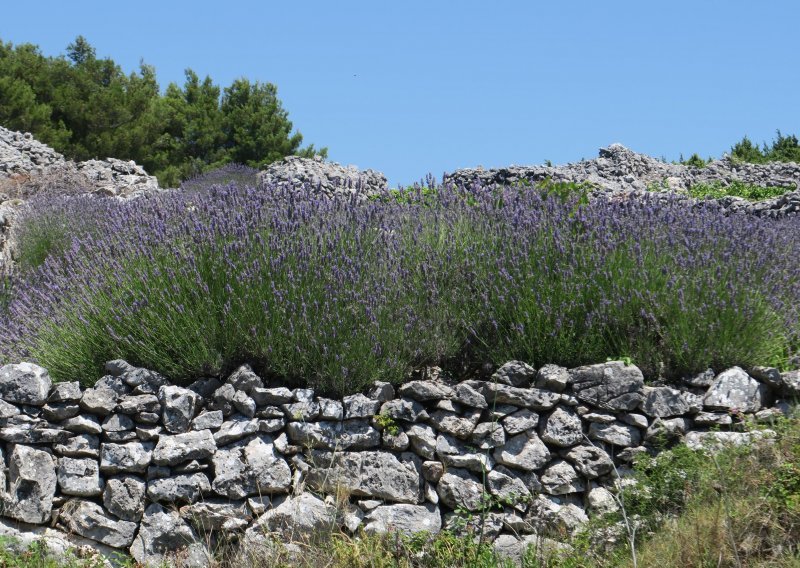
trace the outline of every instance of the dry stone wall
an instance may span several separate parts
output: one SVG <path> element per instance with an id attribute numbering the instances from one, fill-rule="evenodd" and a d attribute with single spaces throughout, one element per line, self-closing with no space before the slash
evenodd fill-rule
<path id="1" fill-rule="evenodd" d="M 237 541 L 251 547 L 268 546 L 272 537 L 286 542 L 329 529 L 366 532 L 463 530 L 478 523 L 500 553 L 518 558 L 525 546 L 542 535 L 575 531 L 592 516 L 616 510 L 615 492 L 635 456 L 680 440 L 697 449 L 749 441 L 755 435 L 738 428 L 743 418 L 766 422 L 787 411 L 786 399 L 800 395 L 800 371 L 784 373 L 765 367 L 708 372 L 688 378 L 679 386 L 646 386 L 640 369 L 619 361 L 569 369 L 549 364 L 537 369 L 518 361 L 507 362 L 486 378 L 447 382 L 435 367 L 397 388 L 378 381 L 369 391 L 334 400 L 316 395 L 313 390 L 266 384 L 247 364 L 223 380 L 203 377 L 186 388 L 169 384 L 160 374 L 118 360 L 106 363 L 107 374 L 92 388 L 82 389 L 77 382 L 53 384 L 47 370 L 27 362 L 0 367 L 0 524 L 0 535 L 16 527 L 23 534 L 43 534 L 63 549 L 66 543 L 129 552 L 138 562 L 154 566 L 176 553 L 185 565 L 206 566 L 216 540 Z"/>
<path id="2" fill-rule="evenodd" d="M 600 150 L 598 158 L 559 166 L 512 166 L 492 169 L 472 168 L 458 170 L 444 177 L 444 182 L 468 186 L 477 182 L 483 186 L 508 185 L 523 182 L 534 183 L 549 179 L 559 182 L 589 183 L 595 186 L 594 197 L 627 197 L 650 193 L 649 188 L 661 189 L 664 194 L 685 193 L 692 185 L 718 183 L 727 185 L 736 180 L 753 185 L 786 187 L 787 191 L 783 196 L 754 203 L 741 198 L 727 197 L 716 201 L 723 209 L 768 217 L 780 217 L 800 214 L 800 164 L 775 162 L 766 164 L 739 163 L 727 158 L 712 161 L 704 168 L 666 163 L 646 155 L 634 152 L 620 144 L 613 144 Z M 686 201 L 694 201 L 685 196 Z"/>

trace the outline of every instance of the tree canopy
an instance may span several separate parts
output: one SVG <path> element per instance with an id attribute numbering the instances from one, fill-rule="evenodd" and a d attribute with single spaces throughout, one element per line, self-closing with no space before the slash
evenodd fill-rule
<path id="1" fill-rule="evenodd" d="M 142 62 L 137 72 L 127 74 L 111 58 L 98 58 L 95 50 L 84 37 L 79 36 L 66 48 L 66 56 L 44 56 L 36 45 L 28 44 L 14 45 L 0 41 L 0 125 L 10 129 L 29 132 L 69 158 L 77 160 L 111 157 L 134 160 L 158 178 L 161 186 L 177 186 L 180 181 L 225 164 L 235 162 L 259 168 L 289 155 L 327 155 L 327 148 L 301 147 L 303 138 L 299 132 L 292 132 L 293 126 L 278 97 L 276 85 L 239 78 L 223 90 L 207 76 L 202 80 L 192 69 L 186 69 L 183 87 L 171 82 L 162 93 L 153 67 Z"/>

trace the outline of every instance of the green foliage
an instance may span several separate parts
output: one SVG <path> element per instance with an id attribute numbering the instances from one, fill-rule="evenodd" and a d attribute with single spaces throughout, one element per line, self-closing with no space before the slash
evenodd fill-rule
<path id="1" fill-rule="evenodd" d="M 202 80 L 190 69 L 186 69 L 186 80 L 183 88 L 172 83 L 161 96 L 154 67 L 142 63 L 136 73 L 126 74 L 111 58 L 97 58 L 95 50 L 84 37 L 79 36 L 67 48 L 67 57 L 46 57 L 32 44 L 13 45 L 0 42 L 0 124 L 10 129 L 30 132 L 69 158 L 80 160 L 109 157 L 135 160 L 158 178 L 162 186 L 176 187 L 183 180 L 231 162 L 260 167 L 294 153 L 303 156 L 327 155 L 327 149 L 301 148 L 302 134 L 292 131 L 292 124 L 277 97 L 277 88 L 271 84 L 238 79 L 223 91 L 208 77 Z"/>
<path id="2" fill-rule="evenodd" d="M 735 180 L 726 186 L 721 182 L 716 182 L 709 184 L 695 184 L 689 188 L 689 194 L 693 197 L 701 199 L 717 199 L 730 196 L 741 197 L 753 201 L 758 201 L 778 197 L 789 191 L 793 191 L 794 188 L 775 186 L 762 186 L 750 184 Z"/>
<path id="3" fill-rule="evenodd" d="M 701 168 L 705 167 L 710 160 L 705 160 L 700 157 L 697 153 L 693 153 L 688 159 L 684 161 L 682 155 L 681 158 L 680 163 L 689 166 L 694 167 Z"/>
<path id="4" fill-rule="evenodd" d="M 386 431 L 393 436 L 399 434 L 400 430 L 398 425 L 394 418 L 386 414 L 379 414 L 374 416 L 374 421 L 377 426 L 381 429 Z"/>
<path id="5" fill-rule="evenodd" d="M 800 163 L 800 142 L 796 136 L 792 135 L 786 136 L 782 135 L 781 130 L 776 130 L 776 137 L 769 146 L 764 142 L 762 149 L 752 143 L 748 137 L 744 136 L 742 140 L 734 145 L 731 149 L 731 158 L 739 161 L 751 163 L 790 162 Z"/>

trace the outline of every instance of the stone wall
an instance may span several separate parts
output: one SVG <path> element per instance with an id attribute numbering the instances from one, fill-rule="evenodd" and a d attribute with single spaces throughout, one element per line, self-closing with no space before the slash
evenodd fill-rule
<path id="1" fill-rule="evenodd" d="M 223 380 L 204 377 L 186 388 L 170 385 L 160 374 L 116 360 L 106 364 L 107 374 L 93 388 L 81 389 L 77 382 L 53 384 L 46 370 L 28 362 L 0 367 L 0 465 L 0 534 L 18 524 L 22 531 L 58 531 L 58 544 L 95 542 L 102 551 L 122 548 L 143 564 L 156 564 L 174 552 L 188 565 L 207 565 L 209 548 L 221 537 L 255 546 L 267 545 L 272 534 L 284 542 L 327 529 L 375 532 L 456 529 L 466 522 L 477 523 L 488 503 L 483 529 L 499 551 L 513 557 L 537 535 L 575 530 L 591 516 L 616 509 L 615 492 L 635 456 L 682 439 L 693 448 L 746 441 L 754 435 L 737 428 L 744 418 L 767 422 L 789 409 L 784 400 L 800 394 L 800 371 L 784 373 L 763 366 L 745 371 L 737 367 L 686 378 L 679 386 L 646 386 L 639 368 L 617 361 L 571 369 L 548 364 L 537 370 L 522 362 L 506 362 L 490 376 L 453 383 L 432 367 L 399 388 L 378 382 L 368 391 L 337 400 L 316 396 L 312 390 L 267 384 L 246 365 Z"/>
<path id="2" fill-rule="evenodd" d="M 590 183 L 597 187 L 594 197 L 639 194 L 647 192 L 649 188 L 656 187 L 668 192 L 685 193 L 688 188 L 699 183 L 708 184 L 717 182 L 727 185 L 734 181 L 763 186 L 777 186 L 789 188 L 784 196 L 755 203 L 739 198 L 726 198 L 715 201 L 728 210 L 750 213 L 758 216 L 777 217 L 800 214 L 800 164 L 779 162 L 764 164 L 737 163 L 727 158 L 712 161 L 704 168 L 666 163 L 646 155 L 634 152 L 619 144 L 613 144 L 600 150 L 598 158 L 559 166 L 512 166 L 494 169 L 472 168 L 458 170 L 444 177 L 444 182 L 459 185 L 469 185 L 477 182 L 483 185 L 509 185 L 525 181 L 536 183 L 549 178 L 559 182 Z"/>

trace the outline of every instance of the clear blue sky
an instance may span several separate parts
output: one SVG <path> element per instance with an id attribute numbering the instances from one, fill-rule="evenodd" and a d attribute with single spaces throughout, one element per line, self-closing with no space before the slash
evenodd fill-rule
<path id="1" fill-rule="evenodd" d="M 40 0 L 4 2 L 0 24 L 0 40 L 38 44 L 46 55 L 59 55 L 78 34 L 86 36 L 100 55 L 111 57 L 130 73 L 142 59 L 156 68 L 162 89 L 170 82 L 183 83 L 183 70 L 188 67 L 226 87 L 237 76 L 275 84 L 288 115 L 307 143 L 328 147 L 331 160 L 384 171 L 392 185 L 412 183 L 430 172 L 437 176 L 461 167 L 570 162 L 595 157 L 598 148 L 618 141 L 637 151 L 672 159 L 694 152 L 718 157 L 745 134 L 756 142 L 771 141 L 776 129 L 800 135 L 800 2 L 793 0 L 550 1 L 474 0 L 442 1 L 227 1 L 141 0 L 136 2 Z"/>

